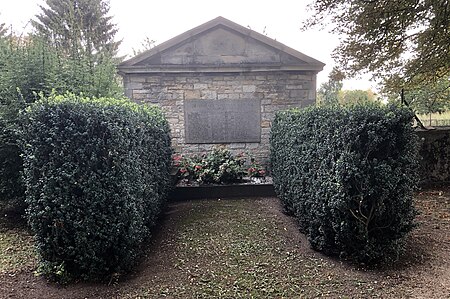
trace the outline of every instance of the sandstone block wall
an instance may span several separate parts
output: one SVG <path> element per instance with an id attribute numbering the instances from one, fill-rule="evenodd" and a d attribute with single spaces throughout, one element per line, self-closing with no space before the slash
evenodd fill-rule
<path id="1" fill-rule="evenodd" d="M 174 74 L 168 73 L 137 75 L 133 74 L 124 78 L 124 84 L 127 96 L 139 103 L 160 105 L 164 110 L 171 127 L 174 148 L 176 152 L 191 153 L 201 153 L 209 150 L 217 144 L 185 144 L 184 109 L 184 101 L 204 99 L 213 100 L 231 99 L 237 101 L 244 99 L 261 99 L 261 143 L 233 143 L 224 145 L 234 152 L 251 151 L 261 162 L 265 163 L 269 156 L 269 145 L 270 127 L 276 111 L 288 109 L 294 107 L 304 107 L 315 103 L 316 95 L 316 75 L 312 72 L 288 72 L 276 71 L 278 72 L 204 73 L 178 73 Z"/>

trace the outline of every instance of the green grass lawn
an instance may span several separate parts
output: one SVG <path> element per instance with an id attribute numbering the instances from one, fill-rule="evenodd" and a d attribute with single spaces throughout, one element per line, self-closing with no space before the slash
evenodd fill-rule
<path id="1" fill-rule="evenodd" d="M 389 283 L 373 282 L 371 275 L 348 268 L 339 262 L 324 258 L 311 250 L 305 239 L 301 238 L 294 221 L 275 210 L 278 206 L 273 207 L 274 202 L 245 199 L 247 200 L 193 201 L 188 206 L 183 205 L 184 212 L 178 220 L 177 231 L 162 242 L 159 248 L 171 257 L 166 259 L 169 263 L 170 279 L 174 279 L 176 283 L 160 278 L 144 282 L 139 289 L 132 293 L 123 293 L 126 298 L 301 298 L 333 297 L 338 298 L 349 298 L 349 289 L 362 297 L 371 298 L 382 297 L 378 290 L 382 287 L 389 287 Z"/>
<path id="2" fill-rule="evenodd" d="M 317 277 L 318 272 L 310 270 L 324 265 L 324 261 L 313 257 L 299 257 L 296 246 L 291 247 L 285 237 L 279 234 L 280 230 L 287 230 L 283 223 L 267 216 L 255 209 L 253 200 L 237 200 L 233 201 L 221 201 L 195 202 L 186 217 L 181 221 L 180 230 L 174 237 L 174 265 L 178 283 L 164 286 L 159 289 L 159 294 L 154 294 L 155 290 L 150 286 L 144 287 L 134 295 L 155 297 L 167 295 L 179 298 L 238 298 L 244 295 L 250 298 L 273 298 L 298 296 L 305 292 L 306 286 L 312 284 Z M 336 282 L 332 279 L 321 279 L 323 284 L 330 285 Z M 324 291 L 319 289 L 308 290 L 315 295 L 319 295 Z M 302 258 L 302 263 L 297 262 Z"/>
<path id="3" fill-rule="evenodd" d="M 36 263 L 36 254 L 34 250 L 33 239 L 29 233 L 22 228 L 0 228 L 0 273 L 12 273 L 23 270 L 32 269 Z"/>

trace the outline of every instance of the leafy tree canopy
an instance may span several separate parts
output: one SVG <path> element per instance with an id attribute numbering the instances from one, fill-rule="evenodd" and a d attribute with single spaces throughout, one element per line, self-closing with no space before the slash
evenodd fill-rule
<path id="1" fill-rule="evenodd" d="M 442 78 L 437 80 L 435 84 L 409 90 L 408 93 L 408 98 L 409 104 L 417 113 L 422 114 L 442 113 L 450 109 L 450 92 L 449 83 L 446 78 Z"/>
<path id="2" fill-rule="evenodd" d="M 328 105 L 338 105 L 355 104 L 365 102 L 373 102 L 378 100 L 378 96 L 374 92 L 370 90 L 342 90 L 343 85 L 343 81 L 344 75 L 338 69 L 334 68 L 330 73 L 328 81 L 321 84 L 317 92 L 317 100 L 319 104 L 323 106 Z"/>
<path id="3" fill-rule="evenodd" d="M 353 104 L 362 103 L 373 102 L 377 101 L 377 95 L 371 90 L 341 90 L 338 96 L 339 96 L 339 103 L 344 104 Z"/>
<path id="4" fill-rule="evenodd" d="M 312 16 L 304 24 L 304 29 L 331 21 L 333 27 L 332 32 L 342 36 L 340 44 L 334 51 L 333 56 L 347 75 L 353 76 L 361 72 L 372 72 L 376 78 L 384 80 L 387 87 L 397 92 L 402 88 L 415 88 L 419 86 L 434 85 L 441 78 L 445 78 L 449 89 L 450 63 L 450 2 L 446 0 L 401 0 L 397 1 L 383 0 L 314 0 L 310 7 L 313 11 Z"/>
<path id="5" fill-rule="evenodd" d="M 320 105 L 335 105 L 339 103 L 339 93 L 343 86 L 343 74 L 335 68 L 330 72 L 328 81 L 321 84 L 317 92 L 317 100 Z"/>

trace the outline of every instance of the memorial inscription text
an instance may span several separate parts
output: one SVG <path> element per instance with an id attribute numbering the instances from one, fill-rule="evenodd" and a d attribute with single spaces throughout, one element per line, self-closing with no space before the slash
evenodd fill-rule
<path id="1" fill-rule="evenodd" d="M 188 100 L 184 102 L 185 120 L 185 139 L 186 143 L 237 143 L 260 142 L 261 138 L 261 103 L 259 99 L 251 99 L 229 100 L 225 99 L 223 100 Z"/>

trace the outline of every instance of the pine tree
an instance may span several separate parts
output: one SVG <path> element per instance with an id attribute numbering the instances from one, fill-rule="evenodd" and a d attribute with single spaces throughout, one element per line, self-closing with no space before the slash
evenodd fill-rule
<path id="1" fill-rule="evenodd" d="M 60 81 L 65 82 L 66 90 L 78 94 L 82 93 L 88 96 L 114 96 L 121 93 L 121 88 L 118 82 L 115 68 L 119 61 L 116 55 L 120 42 L 114 40 L 117 30 L 116 26 L 112 21 L 112 17 L 108 16 L 109 10 L 109 3 L 104 0 L 46 0 L 47 7 L 41 6 L 42 12 L 32 22 L 35 29 L 35 34 L 45 39 L 57 51 L 61 66 Z"/>
<path id="2" fill-rule="evenodd" d="M 117 30 L 116 26 L 112 21 L 112 17 L 108 16 L 109 10 L 109 2 L 102 0 L 45 0 L 48 7 L 40 6 L 42 13 L 36 16 L 37 20 L 33 20 L 32 23 L 38 34 L 47 37 L 57 48 L 66 50 L 68 55 L 77 56 L 80 52 L 89 55 L 94 55 L 98 53 L 108 53 L 114 56 L 117 52 L 120 43 L 114 40 Z"/>

